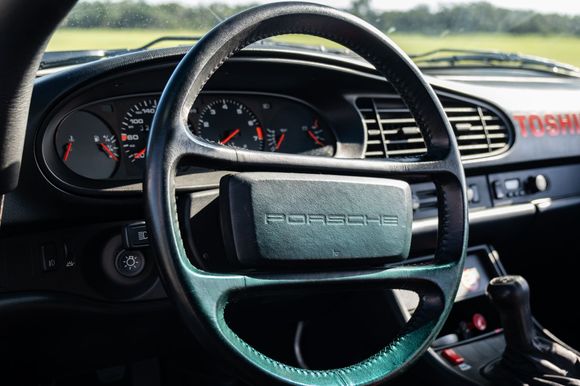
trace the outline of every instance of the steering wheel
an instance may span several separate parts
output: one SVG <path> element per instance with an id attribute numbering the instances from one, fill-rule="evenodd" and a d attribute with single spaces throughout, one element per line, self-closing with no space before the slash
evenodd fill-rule
<path id="1" fill-rule="evenodd" d="M 205 35 L 181 60 L 163 91 L 151 129 L 146 170 L 145 189 L 148 223 L 158 257 L 158 265 L 168 294 L 177 305 L 182 317 L 198 339 L 240 371 L 241 375 L 252 382 L 329 385 L 373 384 L 391 378 L 407 367 L 426 350 L 439 332 L 451 309 L 461 277 L 467 238 L 467 210 L 464 173 L 453 131 L 436 95 L 411 60 L 380 31 L 354 16 L 332 8 L 309 3 L 287 2 L 255 7 L 226 20 Z M 187 127 L 188 113 L 204 85 L 229 57 L 251 43 L 273 36 L 292 33 L 314 35 L 342 44 L 372 63 L 401 95 L 418 123 L 427 146 L 426 155 L 397 161 L 329 158 L 253 151 L 222 146 L 195 136 Z M 405 288 L 416 292 L 420 299 L 418 308 L 394 341 L 370 358 L 348 367 L 326 370 L 308 370 L 283 364 L 257 351 L 231 330 L 223 316 L 228 303 L 244 295 L 296 291 L 307 293 L 349 288 Z M 252 269 L 227 274 L 206 271 L 190 263 L 181 237 L 176 206 L 175 176 L 177 163 L 184 158 L 216 168 L 241 172 L 221 183 L 220 200 L 226 200 L 232 212 L 228 219 L 234 248 L 241 262 Z M 397 213 L 384 221 L 396 219 L 394 226 L 372 226 L 370 216 L 365 229 L 372 235 L 361 241 L 348 235 L 363 228 L 354 226 L 310 226 L 323 239 L 319 248 L 301 245 L 313 242 L 306 234 L 287 224 L 283 212 L 271 218 L 280 232 L 286 232 L 286 244 L 273 245 L 261 216 L 268 215 L 278 197 L 271 196 L 281 188 L 286 188 L 290 196 L 307 198 L 312 191 L 327 192 L 324 200 L 310 200 L 307 208 L 293 207 L 300 213 L 323 213 L 324 217 L 308 217 L 326 224 L 325 215 L 338 207 L 353 208 L 355 196 L 370 206 L 387 197 L 379 206 Z M 439 209 L 438 238 L 434 261 L 420 265 L 405 265 L 403 261 L 410 248 L 412 209 L 409 184 L 386 177 L 402 179 L 430 178 L 437 186 Z M 364 258 L 356 261 L 354 270 L 324 254 L 335 243 L 340 243 L 348 238 L 342 245 Z M 279 255 L 296 264 L 299 272 L 286 270 L 275 264 Z M 323 263 L 310 270 L 310 258 L 322 259 Z M 397 257 L 397 261 L 376 259 L 386 254 Z M 318 207 L 320 201 L 329 202 L 330 207 Z M 289 200 L 286 205 L 295 205 L 297 201 Z M 365 192 L 374 197 L 364 200 Z"/>

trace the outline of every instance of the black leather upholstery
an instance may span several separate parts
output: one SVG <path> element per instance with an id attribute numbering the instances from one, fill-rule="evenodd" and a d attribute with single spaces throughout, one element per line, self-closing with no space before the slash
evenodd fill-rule
<path id="1" fill-rule="evenodd" d="M 17 186 L 24 143 L 31 94 L 33 88 L 35 76 L 47 43 L 54 30 L 74 5 L 77 0 L 43 0 L 31 2 L 19 0 L 1 0 L 0 5 L 0 194 L 11 191 Z"/>

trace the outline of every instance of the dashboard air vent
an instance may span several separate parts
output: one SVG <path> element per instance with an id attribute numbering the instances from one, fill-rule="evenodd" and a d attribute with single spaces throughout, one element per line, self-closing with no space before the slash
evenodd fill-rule
<path id="1" fill-rule="evenodd" d="M 426 146 L 421 133 L 409 110 L 399 96 L 394 96 L 360 97 L 356 100 L 356 105 L 364 121 L 367 132 L 366 158 L 391 158 L 420 155 L 426 153 Z M 510 129 L 504 120 L 496 113 L 484 106 L 473 102 L 456 99 L 445 96 L 440 96 L 441 102 L 455 132 L 462 158 L 467 159 L 483 157 L 503 152 L 510 146 Z"/>

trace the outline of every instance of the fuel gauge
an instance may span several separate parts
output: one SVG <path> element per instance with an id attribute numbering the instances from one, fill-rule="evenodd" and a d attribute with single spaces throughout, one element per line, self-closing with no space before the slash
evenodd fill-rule
<path id="1" fill-rule="evenodd" d="M 116 137 L 105 123 L 93 114 L 82 111 L 77 111 L 66 117 L 61 123 L 56 132 L 55 143 L 57 153 L 64 165 L 77 174 L 90 179 L 105 179 L 111 177 L 116 170 L 119 162 L 119 145 Z"/>

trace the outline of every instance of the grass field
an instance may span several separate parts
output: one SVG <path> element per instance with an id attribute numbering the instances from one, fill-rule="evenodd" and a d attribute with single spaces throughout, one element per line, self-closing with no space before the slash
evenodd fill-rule
<path id="1" fill-rule="evenodd" d="M 541 56 L 571 64 L 580 67 L 580 37 L 552 35 L 548 36 L 534 35 L 526 35 L 518 36 L 502 34 L 469 34 L 461 35 L 429 36 L 414 34 L 395 34 L 389 35 L 396 42 L 408 53 L 416 53 L 428 51 L 439 48 L 462 48 L 506 51 Z M 63 29 L 56 32 L 49 44 L 48 50 L 101 49 L 126 48 L 135 48 L 163 35 L 199 35 L 201 31 L 181 30 L 137 30 L 115 29 Z M 277 38 L 289 42 L 317 45 L 336 46 L 334 43 L 313 37 L 298 35 L 289 35 Z M 170 42 L 166 46 L 180 43 Z"/>

